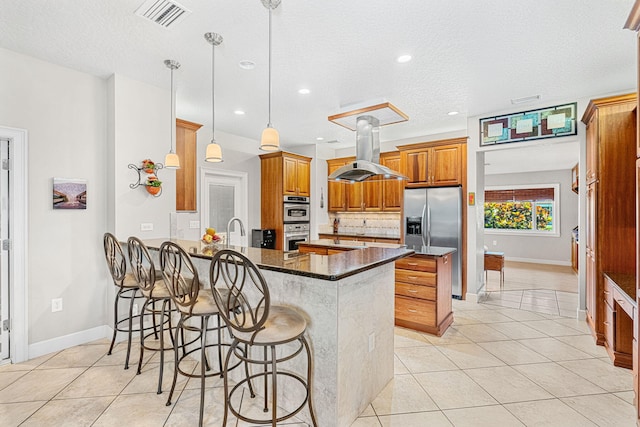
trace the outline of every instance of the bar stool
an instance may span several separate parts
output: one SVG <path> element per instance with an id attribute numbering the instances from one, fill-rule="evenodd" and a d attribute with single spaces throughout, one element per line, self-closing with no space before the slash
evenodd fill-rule
<path id="1" fill-rule="evenodd" d="M 126 259 L 123 253 L 122 247 L 116 237 L 108 232 L 104 234 L 103 242 L 106 261 L 114 284 L 118 289 L 115 297 L 114 306 L 114 318 L 113 335 L 107 355 L 111 355 L 115 343 L 117 332 L 127 332 L 127 349 L 124 369 L 128 369 L 131 349 L 132 333 L 140 331 L 138 327 L 134 327 L 133 320 L 142 318 L 139 314 L 133 315 L 134 302 L 144 297 L 139 291 L 139 287 L 135 277 L 131 274 L 126 272 Z M 121 318 L 119 316 L 119 302 L 121 298 L 129 300 L 128 316 Z"/>
<path id="2" fill-rule="evenodd" d="M 175 334 L 174 344 L 175 364 L 172 386 L 166 405 L 170 406 L 172 396 L 175 389 L 178 373 L 191 378 L 200 378 L 200 402 L 199 425 L 203 424 L 204 391 L 206 377 L 223 376 L 223 347 L 229 347 L 231 343 L 223 343 L 222 333 L 225 328 L 212 294 L 209 290 L 201 289 L 198 273 L 188 253 L 180 246 L 172 242 L 166 241 L 160 247 L 160 264 L 163 277 L 172 300 L 180 315 L 180 319 L 176 327 L 176 331 L 180 330 L 180 334 Z M 200 351 L 200 374 L 184 371 L 180 366 L 180 362 L 196 351 Z M 216 347 L 219 369 L 208 373 L 204 372 L 211 370 L 206 354 L 206 349 Z M 207 344 L 206 339 L 207 332 L 213 331 L 217 334 L 217 343 Z M 188 342 L 185 342 L 184 331 L 196 332 L 197 336 Z M 195 317 L 200 317 L 200 326 L 186 324 L 188 320 Z M 215 317 L 217 321 L 215 326 L 208 327 L 209 317 Z M 199 341 L 199 346 L 186 351 L 187 348 Z M 178 357 L 179 348 L 182 348 L 182 356 Z M 237 366 L 242 362 L 237 362 L 232 368 Z"/>
<path id="3" fill-rule="evenodd" d="M 238 418 L 246 422 L 258 424 L 270 424 L 275 427 L 278 423 L 297 415 L 307 403 L 313 426 L 317 426 L 312 400 L 312 360 L 309 345 L 304 336 L 306 329 L 306 321 L 302 315 L 290 308 L 270 305 L 270 293 L 265 279 L 255 264 L 242 254 L 233 250 L 225 249 L 214 253 L 210 269 L 210 282 L 216 304 L 234 339 L 225 361 L 224 389 L 225 393 L 225 411 L 222 425 L 226 425 L 229 410 Z M 241 414 L 239 408 L 234 408 L 231 400 L 234 393 L 247 382 L 251 389 L 251 379 L 263 376 L 264 392 L 264 412 L 269 412 L 268 403 L 269 392 L 267 379 L 271 376 L 271 415 L 269 419 L 253 419 Z M 279 417 L 277 413 L 278 378 L 284 376 L 292 378 L 300 383 L 306 391 L 304 398 L 298 407 L 292 411 Z M 240 381 L 229 391 L 227 368 L 232 354 L 240 360 L 252 364 L 261 365 L 263 370 Z M 306 379 L 294 372 L 278 371 L 278 364 L 292 359 L 300 354 L 303 349 L 306 353 L 307 363 Z M 251 348 L 262 348 L 263 358 L 260 360 L 252 358 L 251 351 L 238 351 L 240 343 Z M 277 347 L 298 341 L 295 350 L 288 353 L 281 349 L 277 353 Z"/>
<path id="4" fill-rule="evenodd" d="M 140 356 L 138 364 L 137 374 L 141 374 L 142 364 L 145 350 L 156 351 L 160 352 L 159 376 L 157 394 L 162 394 L 162 385 L 164 361 L 164 351 L 173 350 L 174 340 L 171 321 L 171 297 L 163 278 L 158 276 L 152 259 L 147 248 L 139 238 L 131 236 L 127 242 L 129 259 L 133 275 L 145 300 L 141 311 L 142 315 L 140 322 L 144 322 L 145 314 L 149 314 L 153 321 L 153 332 L 145 333 L 149 328 L 144 328 L 144 323 L 140 324 Z M 152 346 L 145 344 L 145 340 L 153 334 L 158 341 L 158 333 L 156 319 L 158 315 L 160 320 L 159 346 Z M 168 332 L 172 342 L 170 347 L 165 347 L 164 338 L 165 332 Z M 162 306 L 159 310 L 154 306 L 157 302 Z"/>

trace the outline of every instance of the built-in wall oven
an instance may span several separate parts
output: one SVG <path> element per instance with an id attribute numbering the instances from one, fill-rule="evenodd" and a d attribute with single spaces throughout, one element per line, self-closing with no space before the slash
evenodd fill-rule
<path id="1" fill-rule="evenodd" d="M 297 245 L 301 242 L 307 241 L 309 240 L 310 230 L 309 223 L 294 223 L 290 224 L 284 224 L 284 242 L 283 251 L 293 251 L 298 249 Z"/>
<path id="2" fill-rule="evenodd" d="M 309 197 L 301 196 L 284 196 L 284 216 L 283 221 L 284 223 L 301 222 L 309 222 L 310 220 L 309 210 L 310 212 Z"/>

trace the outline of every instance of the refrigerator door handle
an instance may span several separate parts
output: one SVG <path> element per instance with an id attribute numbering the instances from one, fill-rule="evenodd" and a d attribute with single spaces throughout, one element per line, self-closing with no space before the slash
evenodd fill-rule
<path id="1" fill-rule="evenodd" d="M 426 202 L 423 206 L 423 208 L 421 218 L 421 232 L 422 246 L 424 247 L 426 246 L 425 237 L 425 215 L 427 207 L 427 206 Z"/>
<path id="2" fill-rule="evenodd" d="M 427 208 L 427 231 L 426 229 L 427 237 L 427 246 L 430 247 L 431 245 L 431 208 L 429 205 Z"/>

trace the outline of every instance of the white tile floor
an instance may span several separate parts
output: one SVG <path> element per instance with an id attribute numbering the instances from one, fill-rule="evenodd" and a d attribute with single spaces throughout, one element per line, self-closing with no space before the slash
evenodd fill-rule
<path id="1" fill-rule="evenodd" d="M 568 290 L 537 293 L 527 289 L 510 289 L 482 304 L 454 300 L 454 323 L 441 338 L 401 328 L 395 328 L 395 377 L 354 423 L 353 427 L 382 426 L 492 426 L 636 426 L 631 371 L 613 366 L 603 348 L 595 345 L 585 322 L 562 316 L 561 302 L 574 298 Z M 178 390 L 172 406 L 165 406 L 166 394 L 156 395 L 155 390 L 159 363 L 157 354 L 147 358 L 141 375 L 135 375 L 135 368 L 123 371 L 124 345 L 119 343 L 113 355 L 106 356 L 108 341 L 103 341 L 75 347 L 19 364 L 0 367 L 0 426 L 197 426 L 199 391 L 197 381 L 179 378 Z M 216 379 L 207 383 L 205 426 L 221 426 L 222 383 Z M 247 426 L 233 419 L 228 426 Z M 164 390 L 168 389 L 171 380 L 166 374 Z M 307 424 L 293 421 L 287 426 L 303 426 Z M 251 404 L 251 399 L 245 397 L 243 404 Z M 532 297 L 523 305 L 525 294 Z M 169 362 L 165 372 L 171 372 L 172 366 Z M 137 360 L 135 348 L 132 359 Z"/>

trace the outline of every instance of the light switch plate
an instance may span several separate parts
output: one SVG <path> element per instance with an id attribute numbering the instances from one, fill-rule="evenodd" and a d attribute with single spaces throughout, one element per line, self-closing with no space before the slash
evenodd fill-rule
<path id="1" fill-rule="evenodd" d="M 200 228 L 200 221 L 190 221 L 189 224 L 189 228 L 192 229 L 196 229 Z"/>
<path id="2" fill-rule="evenodd" d="M 141 231 L 153 231 L 153 223 L 141 223 L 140 228 Z"/>

